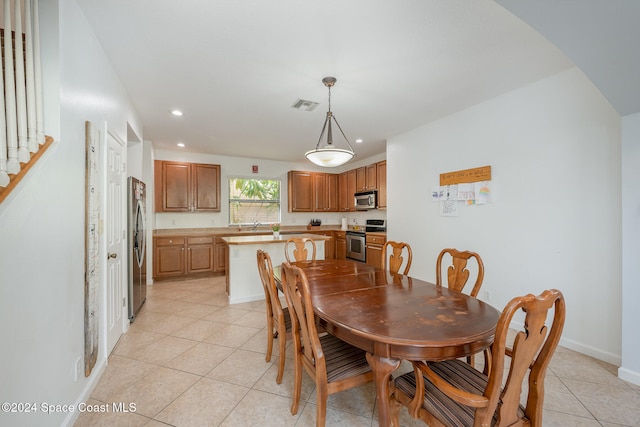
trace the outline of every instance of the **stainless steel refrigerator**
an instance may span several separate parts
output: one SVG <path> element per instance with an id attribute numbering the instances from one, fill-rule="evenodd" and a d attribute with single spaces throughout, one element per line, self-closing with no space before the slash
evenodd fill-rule
<path id="1" fill-rule="evenodd" d="M 139 311 L 146 299 L 146 233 L 145 222 L 146 202 L 146 187 L 144 183 L 133 177 L 128 177 L 128 242 L 129 254 L 128 313 L 130 321 L 133 322 Z"/>

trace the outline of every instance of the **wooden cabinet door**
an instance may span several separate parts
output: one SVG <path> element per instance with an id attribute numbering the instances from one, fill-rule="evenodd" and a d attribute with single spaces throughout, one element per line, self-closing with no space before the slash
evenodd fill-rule
<path id="1" fill-rule="evenodd" d="M 387 208 L 387 198 L 386 175 L 386 161 L 382 161 L 377 163 L 377 176 L 378 204 L 378 208 Z"/>
<path id="2" fill-rule="evenodd" d="M 346 235 L 345 231 L 335 232 L 335 251 L 334 253 L 335 259 L 346 259 Z"/>
<path id="3" fill-rule="evenodd" d="M 314 206 L 314 212 L 336 212 L 338 209 L 338 175 L 325 173 L 313 173 Z"/>
<path id="4" fill-rule="evenodd" d="M 154 241 L 154 277 L 157 278 L 179 276 L 186 274 L 185 242 L 183 238 L 159 238 Z"/>
<path id="5" fill-rule="evenodd" d="M 339 194 L 338 183 L 338 174 L 327 174 L 326 178 L 327 196 L 327 212 L 336 212 L 339 210 L 338 205 Z"/>
<path id="6" fill-rule="evenodd" d="M 347 172 L 347 188 L 349 200 L 348 203 L 348 211 L 352 212 L 356 212 L 354 197 L 356 191 L 357 185 L 357 170 L 351 170 Z"/>
<path id="7" fill-rule="evenodd" d="M 311 172 L 293 171 L 288 172 L 288 194 L 289 198 L 288 202 L 289 208 L 289 212 L 313 212 L 314 204 L 314 188 L 313 175 Z"/>
<path id="8" fill-rule="evenodd" d="M 190 245 L 188 248 L 188 269 L 187 273 L 213 272 L 214 268 L 213 261 L 213 244 L 205 244 L 203 245 Z"/>
<path id="9" fill-rule="evenodd" d="M 187 268 L 187 273 L 213 272 L 214 268 L 214 260 L 213 237 L 209 236 L 204 236 L 200 237 L 188 237 Z"/>
<path id="10" fill-rule="evenodd" d="M 313 173 L 313 186 L 314 212 L 322 212 L 327 211 L 328 207 L 327 186 L 327 174 L 321 173 Z"/>
<path id="11" fill-rule="evenodd" d="M 156 162 L 155 178 L 156 211 L 165 212 L 187 212 L 191 211 L 190 196 L 191 181 L 190 166 L 188 163 L 162 161 Z"/>
<path id="12" fill-rule="evenodd" d="M 220 211 L 220 166 L 209 164 L 191 164 L 191 180 L 192 184 L 191 193 L 191 204 L 194 211 Z"/>
<path id="13" fill-rule="evenodd" d="M 372 190 L 377 189 L 377 164 L 375 163 L 370 165 L 366 166 L 366 190 Z"/>
<path id="14" fill-rule="evenodd" d="M 356 178 L 356 191 L 365 191 L 366 189 L 367 182 L 366 181 L 367 174 L 366 169 L 366 167 L 361 167 L 356 169 L 355 168 Z"/>
<path id="15" fill-rule="evenodd" d="M 225 272 L 226 270 L 227 257 L 228 249 L 228 245 L 220 238 L 216 238 L 214 248 L 214 272 Z"/>
<path id="16" fill-rule="evenodd" d="M 338 209 L 340 212 L 349 211 L 349 201 L 353 196 L 349 197 L 348 190 L 348 183 L 347 172 L 344 172 L 338 175 Z"/>
<path id="17" fill-rule="evenodd" d="M 382 261 L 382 246 L 372 245 L 367 244 L 366 249 L 366 264 L 379 268 L 383 268 Z"/>

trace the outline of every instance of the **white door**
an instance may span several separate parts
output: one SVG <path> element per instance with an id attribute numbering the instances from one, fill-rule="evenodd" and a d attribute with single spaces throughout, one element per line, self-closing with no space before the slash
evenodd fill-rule
<path id="1" fill-rule="evenodd" d="M 107 243 L 107 272 L 105 318 L 106 316 L 106 325 L 107 356 L 112 351 L 123 331 L 125 304 L 125 278 L 127 251 L 124 238 L 126 231 L 124 217 L 124 211 L 126 204 L 126 194 L 124 174 L 123 145 L 109 133 L 107 133 L 107 186 L 106 190 L 107 202 L 105 216 Z"/>

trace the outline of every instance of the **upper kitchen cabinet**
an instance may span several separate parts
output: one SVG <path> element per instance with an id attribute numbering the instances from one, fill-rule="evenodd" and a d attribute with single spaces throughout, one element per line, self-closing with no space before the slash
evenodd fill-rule
<path id="1" fill-rule="evenodd" d="M 155 164 L 155 212 L 195 212 L 220 211 L 220 165 L 165 161 L 157 160 Z"/>
<path id="2" fill-rule="evenodd" d="M 318 172 L 289 171 L 288 176 L 288 212 L 336 212 L 338 209 L 338 175 Z"/>
<path id="3" fill-rule="evenodd" d="M 338 193 L 339 197 L 338 204 L 338 210 L 341 212 L 355 211 L 354 194 L 356 191 L 356 177 L 357 171 L 354 169 L 339 174 L 338 183 L 339 188 Z"/>
<path id="4" fill-rule="evenodd" d="M 314 188 L 313 172 L 295 171 L 288 171 L 288 212 L 313 212 L 314 204 L 313 190 Z"/>
<path id="5" fill-rule="evenodd" d="M 378 182 L 377 175 L 377 164 L 375 163 L 370 165 L 361 167 L 356 169 L 356 191 L 362 191 L 373 190 L 377 189 Z"/>
<path id="6" fill-rule="evenodd" d="M 378 197 L 377 195 L 378 208 L 382 208 L 386 209 L 387 205 L 387 199 L 386 176 L 386 160 L 377 163 L 377 187 Z"/>
<path id="7" fill-rule="evenodd" d="M 320 173 L 314 173 L 314 212 L 338 212 L 338 174 Z"/>

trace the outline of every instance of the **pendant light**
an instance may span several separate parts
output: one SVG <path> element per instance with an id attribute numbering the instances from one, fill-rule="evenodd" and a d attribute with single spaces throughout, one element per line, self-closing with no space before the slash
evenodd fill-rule
<path id="1" fill-rule="evenodd" d="M 331 89 L 337 81 L 335 77 L 326 77 L 321 80 L 327 88 L 329 93 L 328 102 L 329 107 L 316 148 L 305 153 L 306 158 L 317 165 L 325 167 L 336 167 L 344 164 L 354 158 L 355 154 L 352 147 L 332 112 L 331 111 Z M 332 136 L 332 121 L 334 121 L 348 145 L 349 149 L 341 149 L 334 146 Z M 321 147 L 321 143 L 326 132 L 327 135 L 326 144 Z"/>

